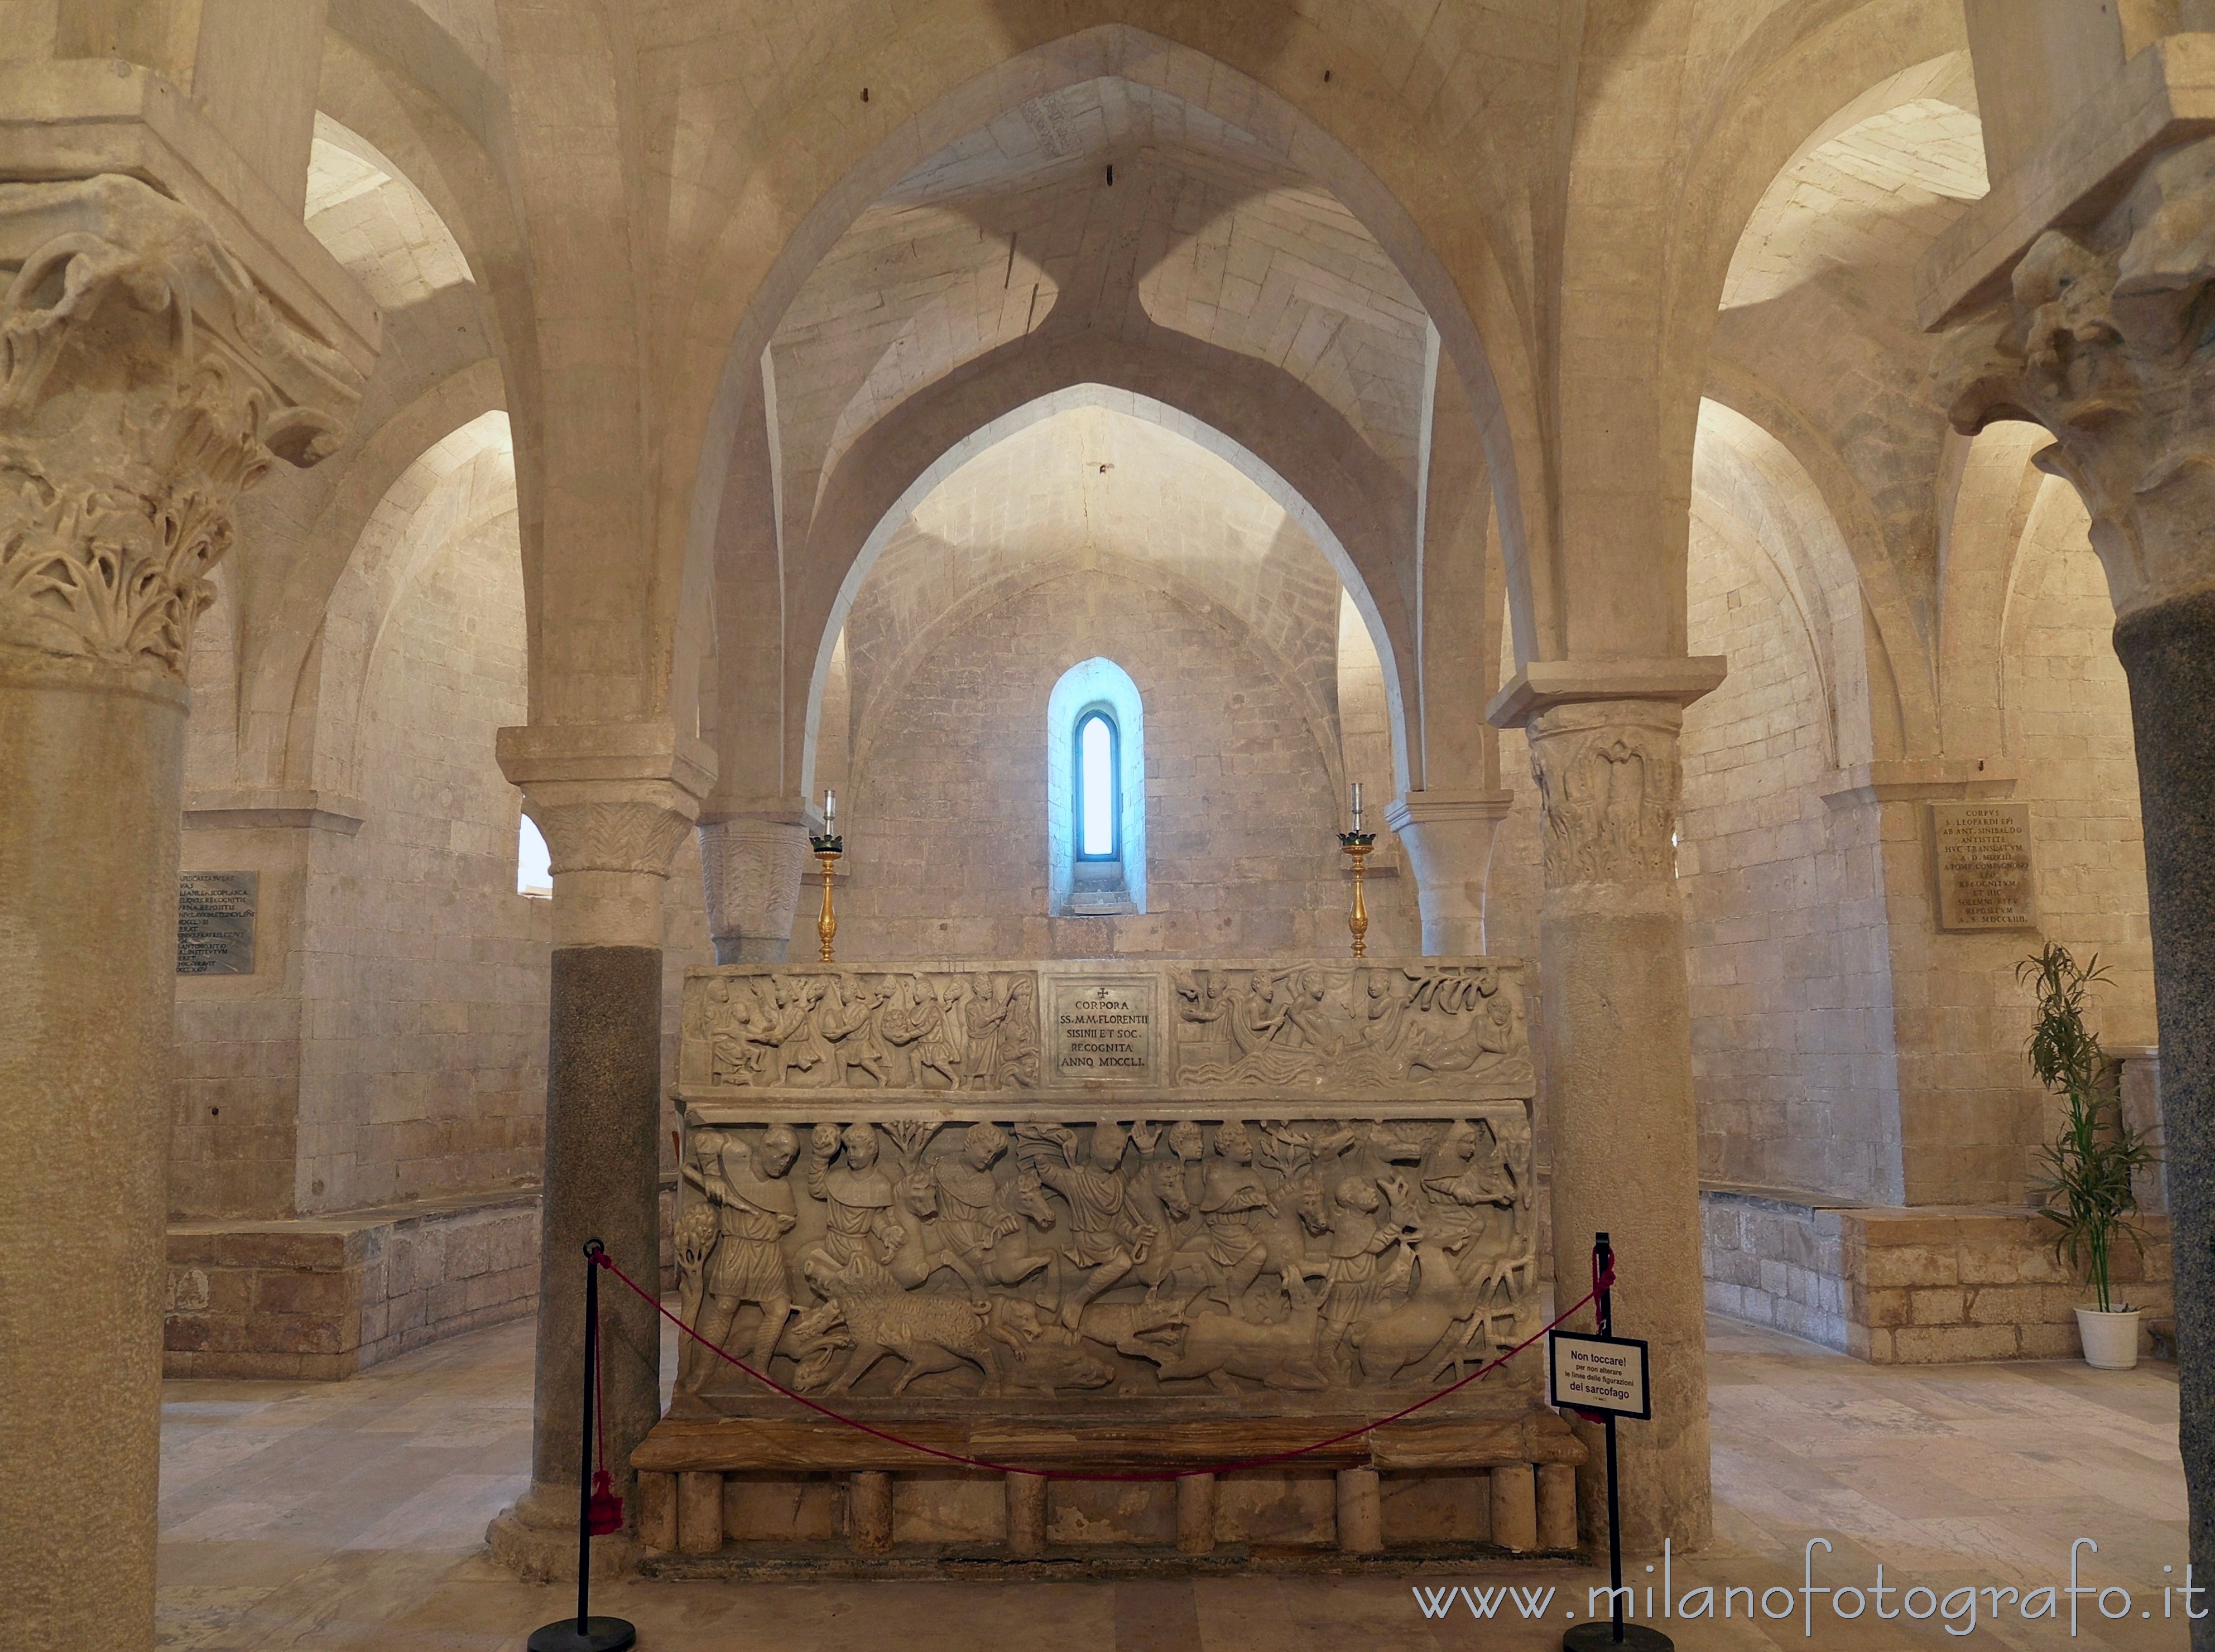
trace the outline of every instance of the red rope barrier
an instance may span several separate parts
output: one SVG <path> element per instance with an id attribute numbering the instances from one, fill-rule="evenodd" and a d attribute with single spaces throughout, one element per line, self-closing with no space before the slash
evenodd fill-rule
<path id="1" fill-rule="evenodd" d="M 1111 1472 L 1026 1468 L 946 1451 L 904 1438 L 838 1411 L 781 1384 L 705 1338 L 620 1269 L 604 1251 L 592 1256 L 593 1263 L 606 1270 L 660 1315 L 728 1364 L 786 1398 L 825 1417 L 886 1442 L 963 1466 L 1051 1480 L 1095 1482 L 1160 1482 L 1264 1467 L 1304 1457 L 1405 1418 L 1459 1391 L 1501 1367 L 1592 1301 L 1614 1282 L 1612 1265 L 1602 1279 L 1596 1267 L 1593 1289 L 1525 1340 L 1473 1373 L 1390 1415 L 1310 1444 L 1267 1455 L 1191 1469 Z"/>

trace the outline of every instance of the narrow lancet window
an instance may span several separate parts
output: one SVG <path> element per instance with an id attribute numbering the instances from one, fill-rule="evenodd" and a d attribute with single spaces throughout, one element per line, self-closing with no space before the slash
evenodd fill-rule
<path id="1" fill-rule="evenodd" d="M 1083 717 L 1077 731 L 1077 836 L 1079 859 L 1111 860 L 1118 858 L 1118 763 L 1116 730 L 1105 713 L 1095 711 Z"/>

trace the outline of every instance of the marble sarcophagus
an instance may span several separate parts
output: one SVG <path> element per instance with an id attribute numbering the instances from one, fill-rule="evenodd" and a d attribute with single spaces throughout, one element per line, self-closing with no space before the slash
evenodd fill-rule
<path id="1" fill-rule="evenodd" d="M 800 1393 L 938 1449 L 1021 1467 L 1163 1472 L 1267 1456 L 1387 1415 L 1511 1348 L 1538 1324 L 1530 1101 L 1533 1089 L 1523 964 L 1486 960 L 733 966 L 691 971 L 685 985 L 678 1091 L 684 1121 L 676 1242 L 683 1315 L 718 1346 Z M 1402 1423 L 1361 1433 L 1328 1453 L 1205 1482 L 1055 1482 L 957 1469 L 816 1416 L 688 1341 L 668 1415 L 640 1451 L 642 1539 L 665 1570 L 774 1567 L 809 1549 L 933 1561 L 957 1556 L 1236 1555 L 1262 1545 L 1371 1553 L 1388 1545 L 1563 1547 L 1574 1542 L 1573 1438 L 1537 1397 L 1536 1351 Z"/>

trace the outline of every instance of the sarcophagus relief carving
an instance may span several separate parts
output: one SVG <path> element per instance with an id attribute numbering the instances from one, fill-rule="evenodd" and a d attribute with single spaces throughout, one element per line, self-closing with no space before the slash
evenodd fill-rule
<path id="1" fill-rule="evenodd" d="M 677 1245 L 684 1315 L 719 1345 L 802 1392 L 906 1402 L 1114 1403 L 1163 1415 L 1344 1409 L 1355 1392 L 1397 1396 L 1451 1380 L 1513 1345 L 1537 1324 L 1529 1057 L 1521 964 L 1482 959 L 1379 963 L 733 967 L 693 972 L 687 981 L 680 1089 L 686 1120 Z M 759 1410 L 764 1391 L 702 1349 L 687 1348 L 674 1415 Z M 1469 1403 L 1526 1404 L 1527 1393 L 1495 1376 Z"/>
<path id="2" fill-rule="evenodd" d="M 1400 963 L 844 966 L 737 966 L 694 973 L 687 986 L 681 1090 L 688 1099 L 711 1100 L 745 1092 L 783 1100 L 824 1091 L 875 1099 L 997 1092 L 1060 1101 L 1112 1088 L 1223 1099 L 1310 1098 L 1319 1087 L 1345 1098 L 1521 1099 L 1532 1091 L 1522 964 L 1515 960 L 1424 960 Z"/>

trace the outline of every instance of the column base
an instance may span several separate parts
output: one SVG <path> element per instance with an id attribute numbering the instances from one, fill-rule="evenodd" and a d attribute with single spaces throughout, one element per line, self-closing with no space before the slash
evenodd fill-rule
<path id="1" fill-rule="evenodd" d="M 486 1540 L 493 1557 L 524 1582 L 544 1583 L 575 1582 L 578 1560 L 577 1494 L 574 1487 L 533 1485 L 518 1502 L 494 1517 L 487 1527 Z M 592 1577 L 597 1582 L 628 1576 L 635 1569 L 640 1551 L 634 1534 L 627 1530 L 592 1540 Z"/>

